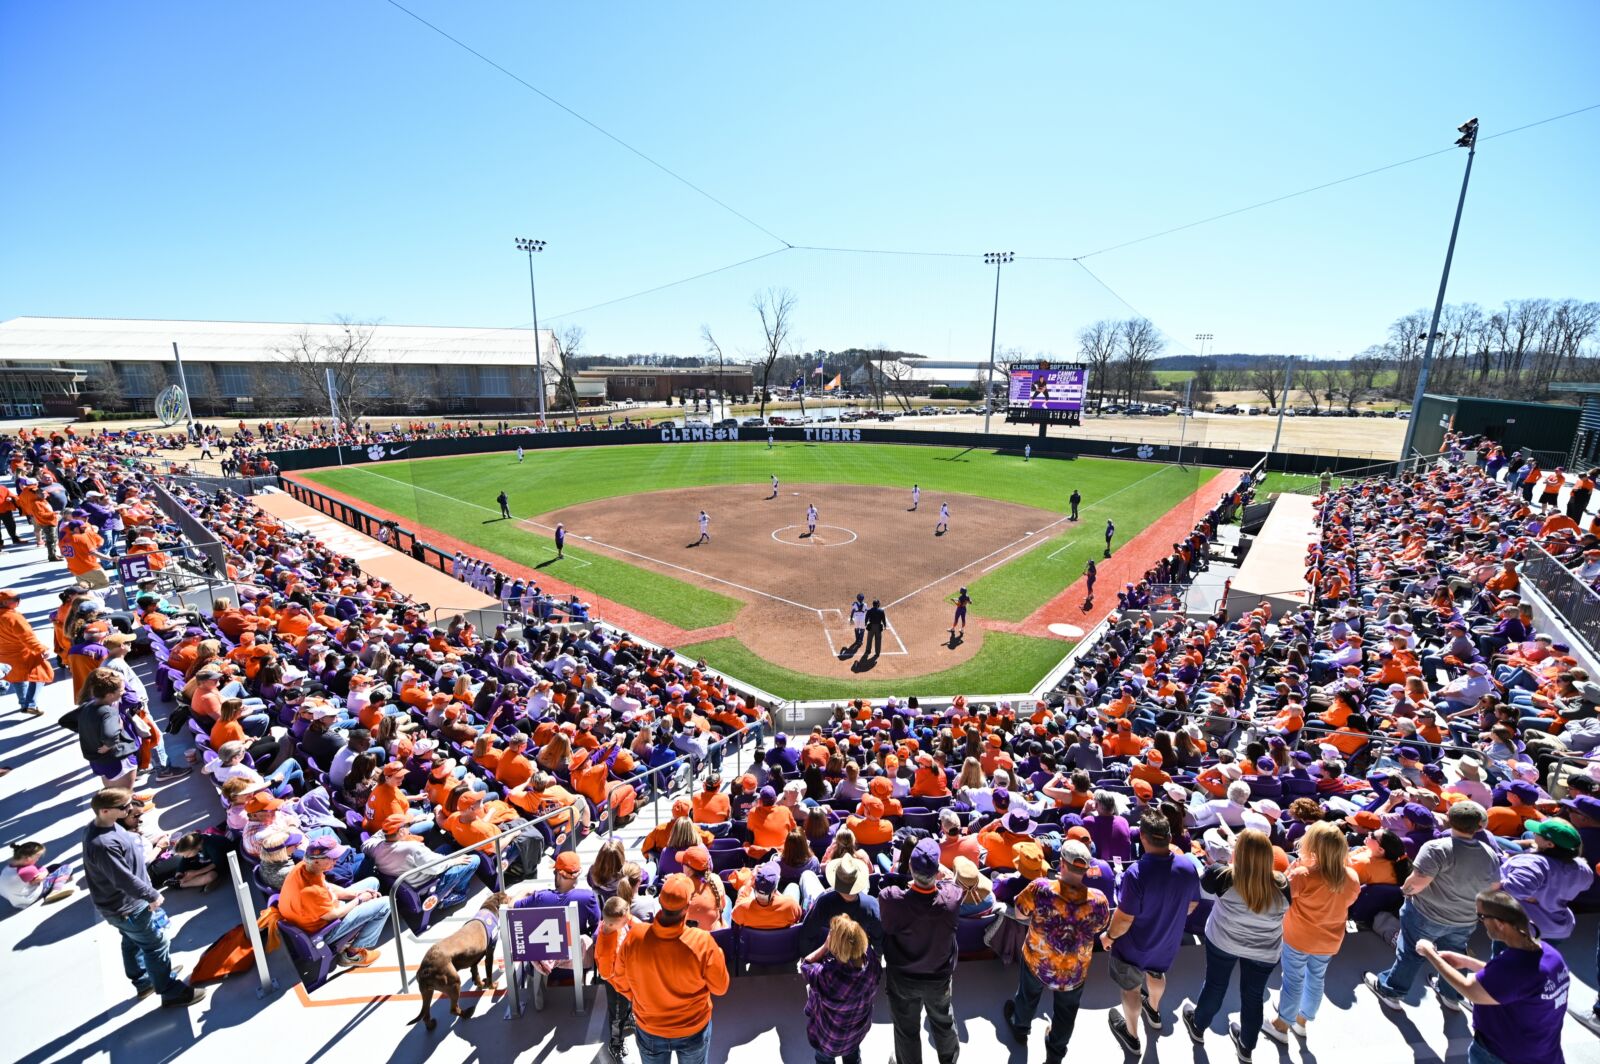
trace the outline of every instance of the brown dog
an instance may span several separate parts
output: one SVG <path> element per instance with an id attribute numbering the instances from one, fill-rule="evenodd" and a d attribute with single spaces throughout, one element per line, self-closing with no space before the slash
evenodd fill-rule
<path id="1" fill-rule="evenodd" d="M 461 983 L 459 970 L 472 968 L 477 988 L 486 989 L 492 986 L 494 974 L 494 953 L 499 911 L 509 903 L 509 896 L 504 891 L 490 895 L 476 915 L 448 936 L 430 947 L 424 955 L 417 973 L 417 983 L 422 996 L 421 1012 L 411 1023 L 422 1021 L 429 1032 L 433 1031 L 437 1023 L 430 1015 L 432 999 L 436 992 L 448 997 L 453 1016 L 465 1016 L 458 1005 Z"/>

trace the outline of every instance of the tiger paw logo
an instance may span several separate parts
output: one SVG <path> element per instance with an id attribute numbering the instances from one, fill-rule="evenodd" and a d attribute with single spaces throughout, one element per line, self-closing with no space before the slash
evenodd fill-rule
<path id="1" fill-rule="evenodd" d="M 378 461 L 383 459 L 385 455 L 384 448 L 380 445 L 374 444 L 367 449 L 366 453 L 369 459 L 373 461 Z"/>
<path id="2" fill-rule="evenodd" d="M 1153 446 L 1146 444 L 1140 446 L 1136 453 L 1137 458 L 1144 460 L 1151 458 L 1154 454 L 1155 450 Z"/>

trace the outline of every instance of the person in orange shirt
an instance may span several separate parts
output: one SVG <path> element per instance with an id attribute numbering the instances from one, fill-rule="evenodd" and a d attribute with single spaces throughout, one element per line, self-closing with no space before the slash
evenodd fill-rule
<path id="1" fill-rule="evenodd" d="M 722 950 L 707 931 L 687 926 L 688 911 L 695 884 L 686 876 L 676 874 L 665 877 L 658 899 L 660 909 L 654 922 L 638 934 L 629 934 L 617 956 L 612 982 L 632 1003 L 641 1055 L 650 1054 L 650 1059 L 665 1059 L 673 1048 L 683 1053 L 704 1055 L 709 1048 L 713 997 L 726 993 L 730 978 Z"/>
<path id="2" fill-rule="evenodd" d="M 911 795 L 918 797 L 943 797 L 949 795 L 948 781 L 944 770 L 931 754 L 920 754 L 918 758 L 918 765 L 910 791 Z"/>
<path id="3" fill-rule="evenodd" d="M 792 927 L 800 921 L 802 913 L 798 898 L 778 890 L 780 872 L 776 862 L 766 862 L 755 869 L 750 885 L 741 890 L 732 908 L 732 921 L 734 925 L 755 929 L 778 930 Z M 798 895 L 798 886 L 790 888 Z"/>
<path id="4" fill-rule="evenodd" d="M 410 827 L 416 832 L 424 832 L 434 827 L 433 819 L 427 812 L 420 810 L 412 811 L 410 807 L 411 796 L 406 795 L 401 788 L 407 771 L 403 762 L 387 762 L 382 771 L 382 780 L 374 789 L 368 800 L 364 828 L 370 832 L 377 832 L 390 815 L 407 814 Z"/>
<path id="5" fill-rule="evenodd" d="M 1107 756 L 1133 756 L 1139 754 L 1150 742 L 1134 733 L 1132 729 L 1132 722 L 1126 719 L 1122 719 L 1117 722 L 1116 730 L 1106 738 L 1103 747 Z"/>
<path id="6" fill-rule="evenodd" d="M 14 589 L 0 590 L 0 663 L 8 667 L 6 679 L 16 689 L 20 710 L 35 717 L 41 714 L 36 704 L 39 685 L 54 682 L 54 670 L 47 660 L 46 650 L 34 634 L 32 626 L 20 610 L 20 596 Z"/>
<path id="7" fill-rule="evenodd" d="M 1485 583 L 1486 589 L 1496 593 L 1507 590 L 1516 591 L 1520 585 L 1520 578 L 1517 571 L 1517 563 L 1515 559 L 1507 558 L 1502 562 L 1502 568 L 1491 576 Z"/>
<path id="8" fill-rule="evenodd" d="M 901 802 L 892 796 L 893 788 L 893 782 L 889 776 L 874 776 L 868 784 L 868 792 L 879 799 L 883 807 L 883 815 L 889 817 L 903 816 L 903 807 Z M 857 813 L 861 812 L 859 804 Z"/>
<path id="9" fill-rule="evenodd" d="M 109 586 L 111 580 L 101 565 L 105 558 L 98 549 L 103 543 L 103 539 L 84 522 L 74 520 L 67 523 L 60 538 L 59 551 L 68 569 L 76 578 L 78 582 L 89 588 L 104 588 Z"/>
<path id="10" fill-rule="evenodd" d="M 607 1008 L 608 1048 L 614 1060 L 623 1061 L 626 1054 L 626 1039 L 634 1026 L 632 1007 L 627 997 L 615 984 L 616 972 L 622 947 L 629 938 L 640 934 L 649 926 L 633 916 L 628 901 L 620 896 L 612 896 L 605 901 L 602 911 L 602 921 L 597 931 L 594 945 L 596 973 L 606 990 Z"/>
<path id="11" fill-rule="evenodd" d="M 337 962 L 344 967 L 367 967 L 378 958 L 377 944 L 388 921 L 389 905 L 380 892 L 376 878 L 361 880 L 346 888 L 324 878 L 348 849 L 330 835 L 311 840 L 304 859 L 289 871 L 279 895 L 276 909 L 283 919 L 304 932 L 317 935 L 338 951 Z"/>
<path id="12" fill-rule="evenodd" d="M 894 829 L 892 824 L 882 819 L 883 811 L 883 803 L 876 796 L 870 794 L 863 797 L 860 803 L 862 815 L 848 818 L 846 825 L 861 845 L 866 846 L 886 844 L 892 840 Z"/>
<path id="13" fill-rule="evenodd" d="M 15 516 L 18 510 L 16 498 L 9 487 L 0 483 L 0 524 L 10 536 L 13 546 L 21 546 L 22 542 L 17 533 Z"/>
<path id="14" fill-rule="evenodd" d="M 704 845 L 695 845 L 679 851 L 678 858 L 692 886 L 688 907 L 688 923 L 706 931 L 715 931 L 723 928 L 727 907 L 727 898 L 723 882 L 713 870 L 710 854 Z"/>
<path id="15" fill-rule="evenodd" d="M 746 821 L 752 842 L 746 851 L 755 857 L 763 857 L 769 852 L 781 847 L 788 834 L 795 826 L 793 814 L 787 806 L 776 804 L 776 791 L 770 786 L 763 786 L 759 793 L 757 805 L 748 810 Z"/>
<path id="16" fill-rule="evenodd" d="M 508 788 L 515 788 L 525 785 L 534 775 L 534 763 L 522 754 L 527 745 L 527 737 L 520 732 L 507 738 L 493 773 L 495 779 Z"/>
<path id="17" fill-rule="evenodd" d="M 692 800 L 692 811 L 695 822 L 701 825 L 727 824 L 731 817 L 731 804 L 729 796 L 721 791 L 722 778 L 714 772 L 705 779 L 701 793 L 695 794 Z"/>
<path id="18" fill-rule="evenodd" d="M 1032 841 L 1033 823 L 1024 809 L 1013 809 L 1000 822 L 999 829 L 980 833 L 979 840 L 985 854 L 985 865 L 992 869 L 1008 869 L 1015 868 L 1014 846 L 1019 843 Z"/>
<path id="19" fill-rule="evenodd" d="M 1162 769 L 1163 755 L 1157 749 L 1151 748 L 1144 751 L 1142 759 L 1134 762 L 1129 772 L 1129 780 L 1141 780 L 1149 784 L 1153 789 L 1163 787 L 1172 780 L 1171 776 Z"/>

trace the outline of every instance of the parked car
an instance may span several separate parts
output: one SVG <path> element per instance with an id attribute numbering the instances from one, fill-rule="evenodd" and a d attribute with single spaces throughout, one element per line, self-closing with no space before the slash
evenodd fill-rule
<path id="1" fill-rule="evenodd" d="M 1235 415 L 1240 413 L 1240 407 L 1236 404 L 1227 404 L 1229 405 L 1219 406 L 1214 408 L 1214 413 L 1228 415 Z"/>
<path id="2" fill-rule="evenodd" d="M 700 418 L 685 418 L 684 425 L 685 428 L 703 428 L 710 427 L 709 423 L 705 420 Z"/>
<path id="3" fill-rule="evenodd" d="M 1397 412 L 1391 408 L 1390 410 L 1386 410 L 1381 413 L 1381 417 L 1393 419 L 1397 416 Z"/>
<path id="4" fill-rule="evenodd" d="M 896 419 L 898 415 L 889 411 L 878 412 L 876 416 L 878 421 L 883 422 L 890 422 Z"/>
<path id="5" fill-rule="evenodd" d="M 741 423 L 742 427 L 753 428 L 764 427 L 765 423 L 764 419 L 758 416 L 746 417 Z"/>
<path id="6" fill-rule="evenodd" d="M 739 426 L 739 420 L 734 417 L 728 417 L 720 420 L 715 423 L 716 427 L 731 428 Z"/>
<path id="7" fill-rule="evenodd" d="M 784 426 L 791 423 L 789 419 L 782 415 L 771 415 L 768 419 L 769 425 L 776 426 Z"/>

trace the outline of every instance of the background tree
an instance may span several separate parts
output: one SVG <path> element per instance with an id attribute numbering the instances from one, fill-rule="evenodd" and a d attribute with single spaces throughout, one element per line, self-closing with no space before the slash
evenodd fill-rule
<path id="1" fill-rule="evenodd" d="M 724 364 L 724 354 L 709 325 L 702 324 L 700 332 L 709 358 L 714 358 L 718 369 L 716 394 L 718 411 L 722 411 L 723 389 L 722 369 Z"/>
<path id="2" fill-rule="evenodd" d="M 1284 390 L 1288 360 L 1287 356 L 1270 356 L 1256 361 L 1249 373 L 1250 388 L 1262 396 L 1270 408 L 1276 408 L 1287 396 Z"/>
<path id="3" fill-rule="evenodd" d="M 771 377 L 774 366 L 780 358 L 790 354 L 792 318 L 797 298 L 788 288 L 769 288 L 763 293 L 758 293 L 751 304 L 758 314 L 762 329 L 762 347 L 753 364 L 760 367 L 761 387 L 760 416 L 765 417 L 766 405 L 770 396 Z"/>
<path id="4" fill-rule="evenodd" d="M 119 409 L 124 401 L 124 390 L 113 366 L 109 363 L 97 363 L 88 373 L 81 390 L 80 395 L 83 401 L 93 407 L 104 410 Z"/>
<path id="5" fill-rule="evenodd" d="M 1130 401 L 1137 400 L 1152 381 L 1152 364 L 1164 349 L 1165 343 L 1155 325 L 1147 318 L 1130 318 L 1121 322 L 1117 332 L 1120 373 Z"/>
<path id="6" fill-rule="evenodd" d="M 284 344 L 271 349 L 283 374 L 285 387 L 273 390 L 285 396 L 296 395 L 303 397 L 322 396 L 325 400 L 328 393 L 327 373 L 332 371 L 341 425 L 347 429 L 371 413 L 381 395 L 382 385 L 389 375 L 378 371 L 380 364 L 371 350 L 373 337 L 372 324 L 340 317 L 324 331 L 302 330 Z"/>
<path id="7" fill-rule="evenodd" d="M 578 407 L 578 400 L 573 373 L 585 339 L 585 331 L 581 326 L 571 325 L 553 334 L 554 342 L 550 367 L 556 374 L 556 405 L 558 409 L 565 406 L 576 412 Z"/>
<path id="8" fill-rule="evenodd" d="M 1093 408 L 1097 415 L 1110 381 L 1110 368 L 1118 350 L 1119 323 L 1109 320 L 1099 320 L 1079 330 L 1077 335 L 1081 359 L 1089 369 L 1089 390 L 1096 398 Z"/>

